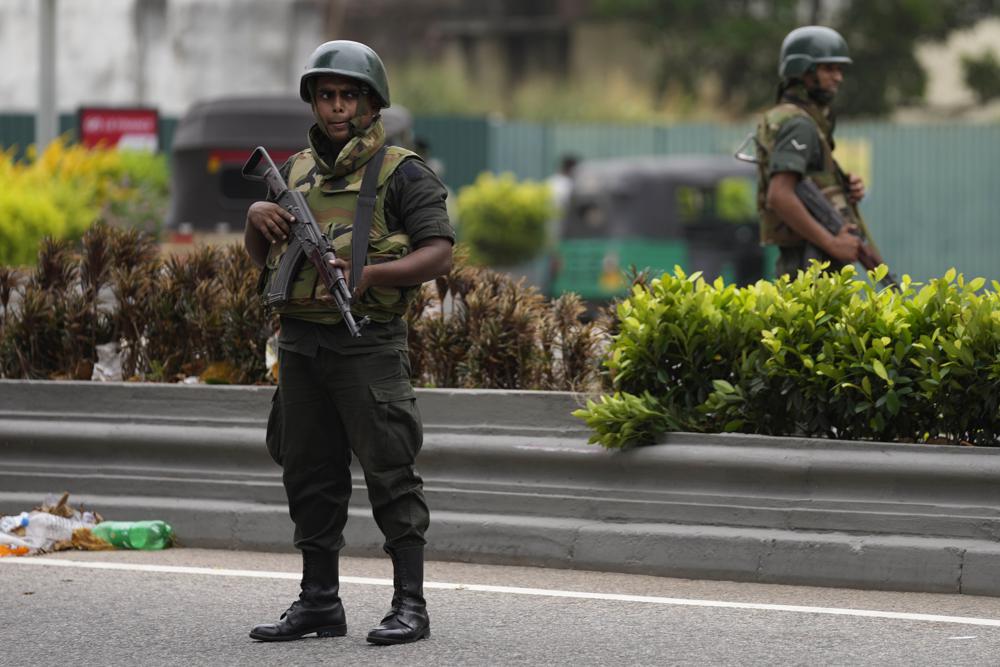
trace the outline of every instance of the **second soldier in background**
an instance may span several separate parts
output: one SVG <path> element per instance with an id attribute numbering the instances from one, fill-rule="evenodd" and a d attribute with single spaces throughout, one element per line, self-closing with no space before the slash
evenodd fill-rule
<path id="1" fill-rule="evenodd" d="M 831 106 L 844 77 L 844 68 L 851 63 L 846 42 L 837 31 L 821 26 L 807 26 L 791 31 L 783 41 L 779 58 L 780 81 L 777 104 L 765 113 L 757 129 L 758 163 L 758 210 L 761 220 L 761 243 L 779 246 L 776 275 L 791 274 L 806 268 L 806 243 L 815 246 L 823 259 L 829 260 L 833 270 L 857 261 L 862 241 L 856 233 L 865 226 L 855 206 L 865 195 L 865 186 L 860 178 L 843 172 L 833 158 L 835 121 Z M 795 186 L 802 177 L 812 179 L 846 222 L 837 235 L 831 234 L 816 221 L 796 195 Z M 883 262 L 873 245 L 869 249 L 878 264 Z"/>

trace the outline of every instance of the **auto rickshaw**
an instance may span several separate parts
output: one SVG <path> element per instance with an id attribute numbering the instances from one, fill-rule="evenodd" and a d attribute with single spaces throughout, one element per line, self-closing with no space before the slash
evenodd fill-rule
<path id="1" fill-rule="evenodd" d="M 265 197 L 266 187 L 242 178 L 241 169 L 255 147 L 264 146 L 279 166 L 290 156 L 306 147 L 308 129 L 315 120 L 310 108 L 296 96 L 277 97 L 230 97 L 194 103 L 178 123 L 172 147 L 171 202 L 166 222 L 167 229 L 188 234 L 195 232 L 227 233 L 241 230 L 250 204 Z M 403 107 L 395 105 L 381 111 L 388 144 L 413 148 L 412 115 Z"/>
<path id="2" fill-rule="evenodd" d="M 631 270 L 648 272 L 654 278 L 678 265 L 689 274 L 700 270 L 707 280 L 722 276 L 727 283 L 747 284 L 773 274 L 773 258 L 768 259 L 758 241 L 758 223 L 755 200 L 756 176 L 755 166 L 735 161 L 728 155 L 691 155 L 683 156 L 648 156 L 585 161 L 576 166 L 569 201 L 559 229 L 547 292 L 554 295 L 572 291 L 594 306 L 626 294 Z"/>

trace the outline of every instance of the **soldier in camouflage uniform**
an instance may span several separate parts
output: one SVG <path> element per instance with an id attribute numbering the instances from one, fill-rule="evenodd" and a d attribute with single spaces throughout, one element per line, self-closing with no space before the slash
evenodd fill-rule
<path id="1" fill-rule="evenodd" d="M 303 191 L 312 212 L 336 248 L 338 266 L 350 276 L 350 260 L 365 263 L 358 285 L 352 285 L 354 315 L 371 318 L 359 337 L 351 338 L 332 299 L 307 261 L 296 277 L 291 300 L 280 307 L 279 384 L 268 425 L 268 449 L 283 468 L 283 480 L 294 525 L 294 544 L 304 554 L 300 596 L 276 623 L 255 626 L 249 636 L 262 641 L 292 640 L 314 632 L 320 636 L 343 636 L 346 632 L 345 614 L 339 595 L 338 554 L 342 546 L 352 482 L 349 467 L 353 451 L 363 470 L 374 517 L 385 538 L 385 549 L 393 560 L 395 589 L 389 614 L 368 635 L 368 641 L 380 644 L 406 643 L 430 636 L 429 620 L 423 595 L 423 552 L 429 515 L 414 461 L 422 443 L 422 428 L 410 379 L 406 325 L 402 318 L 409 297 L 422 283 L 450 271 L 454 236 L 445 208 L 446 187 L 414 152 L 385 144 L 385 132 L 379 112 L 391 103 L 384 66 L 375 52 L 361 43 L 341 40 L 322 44 L 311 56 L 300 82 L 300 97 L 312 106 L 316 121 L 308 133 L 309 148 L 294 155 L 280 168 L 289 187 Z M 292 215 L 271 201 L 254 202 L 246 215 L 245 246 L 256 263 L 263 268 L 263 284 L 269 284 L 287 246 Z M 351 257 L 351 233 L 363 177 L 368 167 L 381 161 L 366 257 Z"/>
<path id="2" fill-rule="evenodd" d="M 844 38 L 834 30 L 819 26 L 806 26 L 792 31 L 784 38 L 779 59 L 780 81 L 777 104 L 765 113 L 756 133 L 758 160 L 758 209 L 761 221 L 761 243 L 778 245 L 780 252 L 776 268 L 776 275 L 792 274 L 806 267 L 804 258 L 805 244 L 810 243 L 819 249 L 834 271 L 857 260 L 861 241 L 857 234 L 859 229 L 867 238 L 867 230 L 856 206 L 866 192 L 860 177 L 844 173 L 833 158 L 835 121 L 830 106 L 843 79 L 844 67 L 852 62 Z M 795 194 L 795 186 L 800 178 L 812 179 L 841 214 L 847 223 L 836 236 L 831 234 L 816 221 Z M 871 246 L 872 255 L 882 264 L 877 249 Z"/>

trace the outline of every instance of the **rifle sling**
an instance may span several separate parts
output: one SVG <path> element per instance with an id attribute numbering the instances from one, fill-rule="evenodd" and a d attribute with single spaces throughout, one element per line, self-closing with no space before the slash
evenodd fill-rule
<path id="1" fill-rule="evenodd" d="M 365 166 L 365 171 L 363 176 L 352 228 L 351 261 L 351 267 L 350 286 L 352 291 L 360 282 L 364 265 L 366 264 L 368 243 L 377 195 L 378 180 L 386 150 L 384 145 L 372 156 Z"/>

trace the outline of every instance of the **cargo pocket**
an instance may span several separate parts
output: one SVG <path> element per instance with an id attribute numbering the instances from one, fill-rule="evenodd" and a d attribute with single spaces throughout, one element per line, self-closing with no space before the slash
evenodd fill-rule
<path id="1" fill-rule="evenodd" d="M 422 426 L 416 404 L 414 391 L 410 382 L 406 377 L 378 382 L 369 386 L 374 401 L 376 430 L 379 435 L 375 440 L 376 449 L 373 458 L 378 468 L 387 469 L 413 465 L 415 458 L 422 445 Z"/>
<path id="2" fill-rule="evenodd" d="M 265 442 L 268 452 L 272 459 L 279 465 L 283 465 L 282 434 L 282 428 L 283 424 L 281 404 L 278 388 L 273 394 L 270 412 L 268 417 Z"/>

